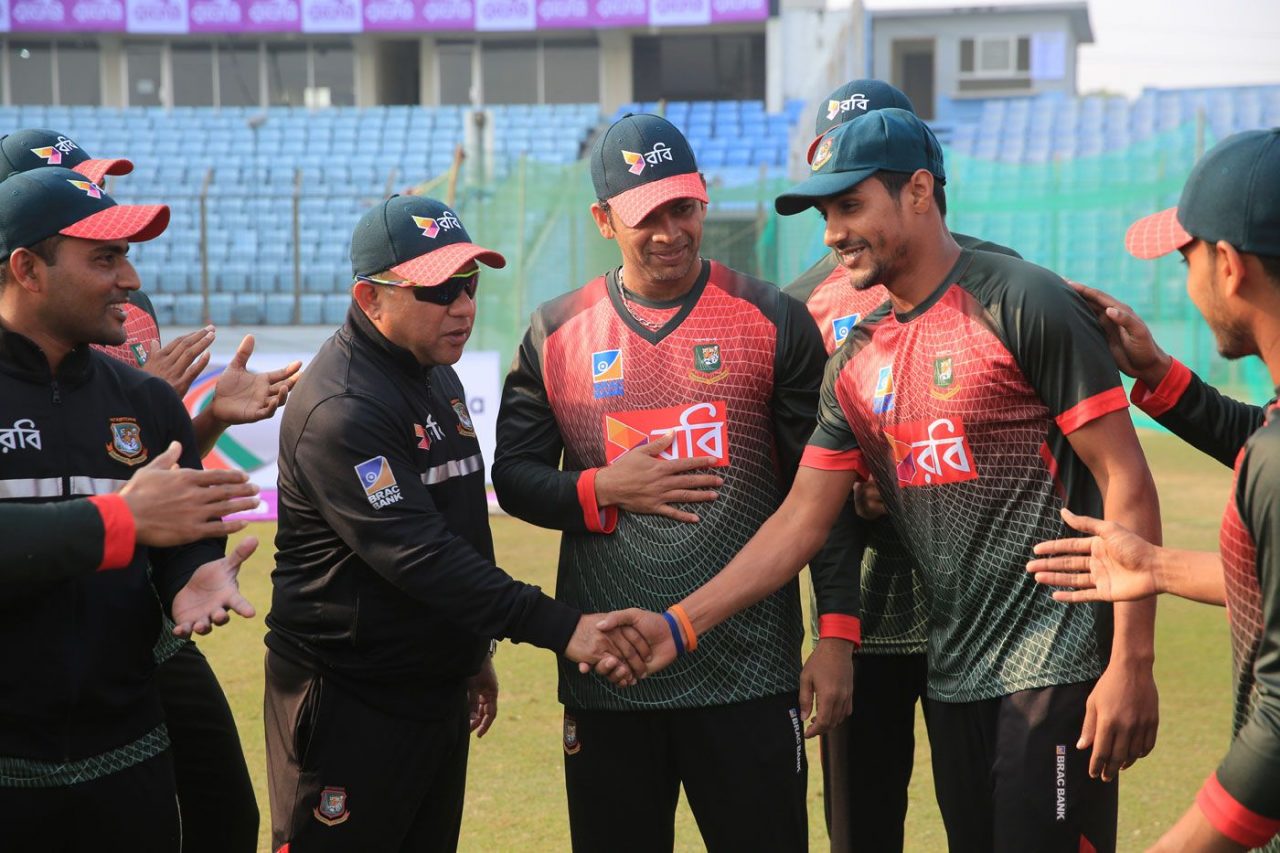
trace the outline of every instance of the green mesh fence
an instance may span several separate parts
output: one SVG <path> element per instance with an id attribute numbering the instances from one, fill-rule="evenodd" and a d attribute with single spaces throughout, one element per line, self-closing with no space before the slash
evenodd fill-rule
<path id="1" fill-rule="evenodd" d="M 1117 151 L 1094 157 L 1066 159 L 1040 165 L 1008 164 L 947 153 L 949 222 L 951 229 L 1013 247 L 1027 258 L 1073 279 L 1102 288 L 1130 304 L 1150 323 L 1160 343 L 1206 379 L 1246 399 L 1262 401 L 1271 395 L 1271 382 L 1259 361 L 1227 362 L 1217 355 L 1212 336 L 1186 295 L 1184 269 L 1176 255 L 1153 262 L 1134 259 L 1123 248 L 1124 231 L 1135 218 L 1175 204 L 1186 177 L 1201 150 L 1213 143 L 1192 123 Z M 587 162 L 554 166 L 525 161 L 499 180 L 468 181 L 465 168 L 456 203 L 473 237 L 503 249 L 510 263 L 507 269 L 486 274 L 473 346 L 496 350 L 509 360 L 536 305 L 575 288 L 619 262 L 616 246 L 600 237 L 588 209 L 594 199 Z M 704 233 L 703 255 L 784 285 L 824 253 L 821 218 L 814 212 L 786 218 L 774 215 L 771 200 L 791 182 L 766 178 L 763 171 L 758 179 L 727 188 L 713 182 L 709 189 L 713 205 Z"/>

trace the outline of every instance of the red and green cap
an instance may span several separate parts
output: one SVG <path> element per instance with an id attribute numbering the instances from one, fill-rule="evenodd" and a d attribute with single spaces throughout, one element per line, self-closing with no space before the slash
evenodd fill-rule
<path id="1" fill-rule="evenodd" d="M 692 150 L 682 133 L 664 117 L 648 114 L 626 114 L 596 139 L 590 158 L 591 174 L 597 198 L 608 203 L 610 207 L 628 227 L 634 227 L 656 208 L 675 199 L 691 198 L 706 203 L 708 196 Z"/>
<path id="2" fill-rule="evenodd" d="M 863 78 L 848 82 L 833 91 L 819 104 L 815 120 L 815 136 L 806 152 L 806 162 L 812 162 L 816 150 L 825 134 L 841 124 L 875 110 L 887 108 L 896 108 L 915 113 L 914 106 L 905 93 L 885 81 L 871 78 Z"/>
<path id="3" fill-rule="evenodd" d="M 99 185 L 106 175 L 126 175 L 134 169 L 132 162 L 123 158 L 103 159 L 91 158 L 88 153 L 67 135 L 49 129 L 27 128 L 0 137 L 0 182 L 13 174 L 48 166 L 60 166 L 73 169 Z"/>
<path id="4" fill-rule="evenodd" d="M 442 202 L 423 196 L 405 196 L 395 195 L 368 210 L 360 219 L 353 233 L 350 252 L 353 274 L 357 276 L 370 276 L 388 270 L 417 286 L 436 286 L 474 260 L 496 269 L 505 268 L 506 260 L 500 253 L 473 243 L 455 212 Z"/>
<path id="5" fill-rule="evenodd" d="M 1126 233 L 1125 244 L 1130 253 L 1141 259 L 1153 259 L 1182 248 L 1198 238 L 1211 243 L 1225 241 L 1241 252 L 1266 256 L 1280 256 L 1280 197 L 1276 191 L 1280 184 L 1280 128 L 1241 132 L 1226 138 L 1204 155 L 1191 171 L 1177 206 L 1147 216 L 1133 223 Z"/>
<path id="6" fill-rule="evenodd" d="M 30 247 L 56 234 L 98 241 L 123 239 L 134 243 L 150 240 L 162 234 L 169 222 L 170 211 L 167 205 L 120 205 L 98 185 L 80 173 L 64 167 L 43 167 L 10 175 L 0 186 L 0 260 L 7 259 L 15 249 Z"/>

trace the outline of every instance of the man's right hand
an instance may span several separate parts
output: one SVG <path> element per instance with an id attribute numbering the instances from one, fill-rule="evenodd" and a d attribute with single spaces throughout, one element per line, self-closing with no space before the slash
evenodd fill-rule
<path id="1" fill-rule="evenodd" d="M 699 519 L 698 515 L 675 508 L 674 503 L 704 502 L 715 500 L 719 495 L 714 490 L 725 482 L 718 475 L 692 472 L 710 467 L 714 460 L 704 457 L 669 459 L 660 458 L 660 454 L 670 448 L 675 436 L 671 433 L 625 452 L 615 462 L 597 471 L 595 482 L 597 504 L 602 507 L 614 506 L 630 512 L 665 516 L 681 522 L 696 523 Z"/>
<path id="2" fill-rule="evenodd" d="M 647 671 L 647 659 L 651 653 L 644 636 L 629 627 L 605 631 L 599 627 L 606 614 L 583 614 L 564 652 L 565 657 L 578 663 L 580 673 L 587 674 L 593 669 L 616 685 L 624 687 L 634 685 Z"/>
<path id="3" fill-rule="evenodd" d="M 133 515 L 137 543 L 158 547 L 170 547 L 210 537 L 227 535 L 239 531 L 247 524 L 243 521 L 223 521 L 220 517 L 255 508 L 258 486 L 248 482 L 248 476 L 241 470 L 200 470 L 176 467 L 182 449 L 178 442 L 172 442 L 166 450 L 136 472 L 120 492 Z"/>
<path id="4" fill-rule="evenodd" d="M 1156 389 L 1171 367 L 1172 359 L 1154 340 L 1147 325 L 1129 306 L 1099 290 L 1070 280 L 1069 285 L 1086 300 L 1102 327 L 1113 355 L 1121 371 L 1145 384 L 1150 391 Z"/>
<path id="5" fill-rule="evenodd" d="M 142 369 L 146 372 L 165 380 L 181 398 L 185 396 L 191 384 L 210 361 L 209 347 L 214 343 L 215 331 L 214 326 L 206 326 L 193 332 L 177 337 L 161 348 L 157 339 L 145 343 L 148 356 Z"/>
<path id="6" fill-rule="evenodd" d="M 887 512 L 877 483 L 873 478 L 865 481 L 860 481 L 855 484 L 853 493 L 855 512 L 861 518 L 868 521 L 874 521 L 885 516 Z"/>

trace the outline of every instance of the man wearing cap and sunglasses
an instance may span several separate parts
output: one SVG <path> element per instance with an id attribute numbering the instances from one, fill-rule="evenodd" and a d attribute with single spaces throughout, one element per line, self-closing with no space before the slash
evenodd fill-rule
<path id="1" fill-rule="evenodd" d="M 1036 587 L 1022 566 L 1034 543 L 1063 532 L 1062 506 L 1099 513 L 1158 538 L 1158 501 L 1106 341 L 1084 302 L 1057 275 L 1016 258 L 959 248 L 934 202 L 934 184 L 944 176 L 928 126 L 906 110 L 889 108 L 867 113 L 831 131 L 812 164 L 812 177 L 775 200 L 782 216 L 816 207 L 826 220 L 825 242 L 838 253 L 854 288 L 883 284 L 891 300 L 857 325 L 827 366 L 817 424 L 789 497 L 746 548 L 708 584 L 680 603 L 697 635 L 789 580 L 822 542 L 842 502 L 857 479 L 874 476 L 897 532 L 919 567 L 929 601 L 928 692 L 925 704 L 936 790 L 951 850 L 1115 850 L 1118 769 L 1150 751 L 1155 739 L 1155 692 L 1152 675 L 1152 606 L 1116 605 L 1113 642 L 1109 610 L 1063 608 Z M 638 626 L 651 643 L 650 673 L 678 656 L 679 644 L 663 634 L 662 617 L 636 610 L 606 620 L 605 627 Z M 1084 752 L 1078 741 L 1096 713 L 1133 706 L 1139 719 Z"/>
<path id="2" fill-rule="evenodd" d="M 1191 445 L 1235 469 L 1235 483 L 1222 523 L 1219 555 L 1159 548 L 1118 524 L 1085 517 L 1067 517 L 1068 524 L 1088 537 L 1042 543 L 1029 567 L 1039 582 L 1073 589 L 1054 594 L 1059 600 L 1076 602 L 1140 600 L 1163 592 L 1228 608 L 1232 639 L 1234 694 L 1233 741 L 1223 761 L 1201 788 L 1193 805 L 1153 848 L 1161 850 L 1232 851 L 1251 848 L 1280 849 L 1280 602 L 1280 551 L 1272 535 L 1280 536 L 1280 436 L 1275 399 L 1261 408 L 1224 397 L 1156 345 L 1144 323 L 1125 305 L 1096 290 L 1081 288 L 1102 322 L 1121 368 L 1138 380 L 1132 392 L 1133 402 Z M 1227 138 L 1206 154 L 1190 173 L 1177 207 L 1143 218 L 1130 227 L 1125 244 L 1137 258 L 1152 259 L 1178 250 L 1186 263 L 1188 292 L 1215 335 L 1220 353 L 1231 360 L 1257 354 L 1280 387 L 1280 206 L 1273 191 L 1280 181 L 1280 129 L 1246 131 Z"/>
<path id="3" fill-rule="evenodd" d="M 157 680 L 171 742 L 187 853 L 254 850 L 257 846 L 259 811 L 233 714 L 211 667 L 195 644 L 172 636 L 166 625 L 156 645 Z M 246 368 L 255 340 L 247 335 L 216 383 L 211 402 L 191 419 L 199 458 L 206 455 L 230 424 L 250 423 L 269 418 L 284 403 L 301 367 L 299 362 L 259 375 Z M 137 288 L 119 308 L 125 312 L 123 342 L 93 345 L 97 350 L 167 381 L 181 398 L 209 361 L 208 350 L 215 337 L 212 326 L 180 336 L 161 348 L 159 328 L 151 301 Z M 129 159 L 95 159 L 69 136 L 52 130 L 31 128 L 0 136 L 0 180 L 51 163 L 75 170 L 102 188 L 106 176 L 131 174 L 134 167 Z"/>
<path id="4" fill-rule="evenodd" d="M 824 803 L 832 850 L 901 851 L 915 748 L 915 705 L 924 697 L 926 684 L 927 603 L 913 559 L 878 506 L 878 494 L 871 483 L 858 483 L 853 498 L 867 518 L 867 543 L 861 567 L 860 614 L 863 637 L 855 656 L 856 683 L 850 717 L 821 738 Z M 852 328 L 890 298 L 883 285 L 855 289 L 836 252 L 830 251 L 783 290 L 804 303 L 820 329 L 828 356 L 838 349 Z M 815 121 L 815 137 L 806 154 L 809 163 L 828 132 L 847 121 L 880 108 L 900 108 L 915 113 L 906 94 L 880 79 L 857 79 L 836 88 L 819 106 Z M 1020 257 L 1016 252 L 998 244 L 952 232 L 958 246 Z M 947 209 L 942 180 L 935 183 L 934 201 L 943 217 Z M 838 524 L 833 528 L 832 537 L 851 535 Z M 875 774 L 859 772 L 858 767 L 876 766 Z"/>
<path id="5" fill-rule="evenodd" d="M 352 237 L 353 302 L 345 325 L 321 347 L 293 394 L 280 428 L 278 545 L 267 642 L 265 716 L 274 850 L 450 850 L 456 848 L 462 813 L 469 730 L 484 735 L 496 716 L 498 687 L 491 658 L 497 637 L 538 645 L 628 682 L 644 672 L 640 657 L 625 640 L 616 644 L 593 627 L 599 620 L 513 579 L 495 565 L 480 449 L 458 377 L 451 367 L 461 356 L 474 322 L 478 262 L 497 269 L 506 265 L 502 255 L 473 244 L 454 210 L 425 196 L 393 196 L 365 213 Z"/>
<path id="6" fill-rule="evenodd" d="M 88 848 L 109 843 L 132 850 L 177 851 L 182 841 L 171 754 L 155 680 L 152 650 L 162 622 L 156 595 L 177 624 L 176 634 L 206 633 L 234 612 L 251 617 L 254 611 L 235 586 L 238 567 L 257 545 L 249 538 L 224 557 L 225 537 L 217 536 L 183 546 L 135 549 L 123 566 L 39 583 L 23 582 L 5 597 L 0 622 L 0 643 L 23 652 L 11 658 L 0 676 L 0 806 L 5 814 L 4 842 L 15 849 Z M 0 386 L 0 423 L 5 425 L 0 458 L 0 494 L 6 500 L 41 502 L 114 492 L 148 461 L 180 442 L 183 467 L 200 468 L 187 411 L 167 384 L 94 351 L 90 344 L 117 344 L 124 338 L 122 306 L 139 281 L 126 256 L 129 243 L 157 238 L 169 221 L 167 206 L 120 206 L 85 175 L 60 167 L 44 167 L 8 177 L 0 186 Z"/>
<path id="7" fill-rule="evenodd" d="M 600 135 L 590 157 L 597 202 L 591 210 L 602 236 L 617 241 L 623 264 L 583 287 L 537 308 L 504 387 L 493 476 L 497 496 L 508 513 L 563 532 L 556 597 L 590 611 L 637 605 L 661 611 L 711 577 L 776 508 L 792 477 L 814 419 L 823 357 L 820 337 L 802 305 L 773 286 L 698 256 L 708 194 L 687 141 L 673 125 L 656 115 L 625 116 Z M 558 695 L 565 707 L 563 743 L 571 832 L 575 850 L 671 850 L 674 812 L 682 784 L 708 850 L 808 850 L 804 737 L 819 733 L 846 716 L 852 683 L 852 647 L 858 638 L 855 577 L 830 560 L 831 576 L 817 578 L 822 640 L 802 673 L 803 624 L 794 582 L 704 640 L 688 635 L 689 662 L 623 691 L 562 665 Z M 618 833 L 616 802 L 649 816 Z M 803 730 L 812 704 L 817 718 Z"/>

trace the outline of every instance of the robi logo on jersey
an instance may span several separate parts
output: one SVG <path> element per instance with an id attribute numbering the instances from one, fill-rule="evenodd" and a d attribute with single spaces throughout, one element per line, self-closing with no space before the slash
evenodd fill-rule
<path id="1" fill-rule="evenodd" d="M 669 459 L 709 457 L 708 466 L 721 467 L 729 465 L 726 406 L 723 400 L 659 409 L 629 411 L 606 414 L 603 419 L 606 459 L 610 464 L 627 451 L 671 433 L 675 434 L 672 445 L 660 454 L 660 458 Z"/>
<path id="2" fill-rule="evenodd" d="M 979 478 L 965 434 L 963 422 L 958 418 L 940 418 L 929 423 L 919 422 L 885 426 L 884 433 L 891 447 L 900 485 L 904 487 L 960 483 Z"/>

